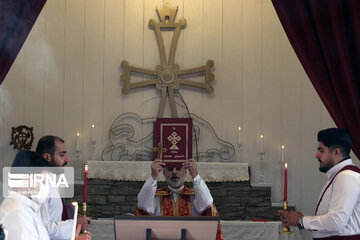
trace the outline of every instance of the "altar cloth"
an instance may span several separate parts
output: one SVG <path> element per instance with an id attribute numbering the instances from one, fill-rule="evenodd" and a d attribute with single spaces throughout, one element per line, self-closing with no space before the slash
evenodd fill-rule
<path id="1" fill-rule="evenodd" d="M 151 161 L 88 161 L 88 178 L 93 179 L 113 180 L 136 181 L 146 181 L 149 177 L 151 173 Z M 230 182 L 249 181 L 249 176 L 248 163 L 208 162 L 198 162 L 198 172 L 205 182 Z M 185 181 L 191 181 L 191 177 L 187 173 Z M 165 181 L 163 174 L 160 174 L 159 181 Z"/>

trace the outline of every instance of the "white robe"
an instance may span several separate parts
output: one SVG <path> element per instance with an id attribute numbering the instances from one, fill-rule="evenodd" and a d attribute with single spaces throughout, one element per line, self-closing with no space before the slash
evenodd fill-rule
<path id="1" fill-rule="evenodd" d="M 339 173 L 325 193 L 317 211 L 317 216 L 305 216 L 303 219 L 303 224 L 305 229 L 312 230 L 313 236 L 314 238 L 318 238 L 338 235 L 341 236 L 356 235 L 360 234 L 360 174 L 350 170 L 346 170 Z M 353 165 L 352 160 L 348 159 L 341 162 L 330 169 L 327 173 L 328 179 L 321 192 L 319 198 L 320 198 L 327 185 L 335 175 L 338 172 L 344 167 L 348 165 Z"/>
<path id="2" fill-rule="evenodd" d="M 7 240 L 49 240 L 48 233 L 41 219 L 40 214 L 40 205 L 29 198 L 15 192 L 11 192 L 8 197 L 5 198 L 0 207 L 0 224 L 2 224 L 4 229 L 6 229 L 8 233 Z"/>
<path id="3" fill-rule="evenodd" d="M 151 177 L 149 177 L 143 186 L 141 190 L 138 195 L 138 208 L 144 210 L 151 215 L 156 216 L 161 216 L 160 209 L 160 197 L 155 195 L 157 187 L 157 180 L 155 180 Z M 198 175 L 193 179 L 194 183 L 193 184 L 195 195 L 191 197 L 192 203 L 192 210 L 193 216 L 199 216 L 207 209 L 211 207 L 213 203 L 213 199 L 207 186 L 201 177 Z M 176 203 L 176 201 L 178 196 L 178 192 L 182 190 L 183 186 L 179 189 L 174 189 L 169 186 L 169 188 L 173 193 L 174 199 Z"/>
<path id="4" fill-rule="evenodd" d="M 44 224 L 48 232 L 50 239 L 55 240 L 61 240 L 59 239 L 66 240 L 71 239 L 72 230 L 73 224 L 73 220 L 71 219 L 62 222 L 62 215 L 63 207 L 61 197 L 57 189 L 53 187 L 50 187 L 49 197 L 43 204 L 40 209 L 41 213 L 41 217 Z M 72 215 L 68 217 L 73 217 Z"/>

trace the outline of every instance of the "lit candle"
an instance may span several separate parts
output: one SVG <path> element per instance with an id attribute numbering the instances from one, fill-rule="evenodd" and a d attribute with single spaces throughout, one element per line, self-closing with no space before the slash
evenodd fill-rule
<path id="1" fill-rule="evenodd" d="M 281 161 L 283 164 L 284 160 L 284 148 L 285 148 L 283 144 L 281 147 Z"/>
<path id="2" fill-rule="evenodd" d="M 238 144 L 241 145 L 241 128 L 242 127 L 238 126 Z"/>
<path id="3" fill-rule="evenodd" d="M 75 240 L 76 234 L 77 217 L 78 213 L 78 203 L 76 202 L 72 202 L 72 204 L 74 207 L 74 211 L 73 224 L 72 233 L 71 240 Z"/>
<path id="4" fill-rule="evenodd" d="M 260 153 L 264 153 L 264 141 L 263 143 L 264 136 L 262 133 L 260 136 Z"/>
<path id="5" fill-rule="evenodd" d="M 284 202 L 287 202 L 287 163 L 285 163 L 285 167 L 284 182 Z"/>
<path id="6" fill-rule="evenodd" d="M 92 141 L 95 141 L 95 134 L 94 127 L 95 127 L 93 123 L 92 126 Z"/>
<path id="7" fill-rule="evenodd" d="M 86 203 L 87 199 L 87 178 L 88 166 L 86 163 L 84 171 L 84 188 L 83 199 L 83 203 Z"/>
<path id="8" fill-rule="evenodd" d="M 76 143 L 76 150 L 79 151 L 80 149 L 80 134 L 78 131 L 77 133 L 76 136 L 77 134 Z"/>

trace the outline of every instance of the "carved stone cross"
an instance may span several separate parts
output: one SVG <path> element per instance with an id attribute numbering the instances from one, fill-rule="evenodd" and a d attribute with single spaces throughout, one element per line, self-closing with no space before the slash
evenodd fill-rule
<path id="1" fill-rule="evenodd" d="M 169 97 L 170 106 L 172 117 L 178 117 L 174 94 L 174 90 L 179 88 L 181 83 L 182 84 L 204 89 L 211 94 L 214 90 L 210 82 L 214 80 L 214 74 L 210 72 L 211 68 L 215 65 L 212 60 L 208 60 L 204 66 L 181 70 L 178 64 L 174 63 L 176 48 L 181 28 L 186 25 L 186 20 L 182 19 L 175 23 L 175 18 L 178 7 L 172 9 L 167 5 L 161 9 L 156 8 L 160 18 L 160 23 L 152 19 L 149 21 L 149 25 L 155 29 L 160 52 L 161 64 L 156 66 L 155 70 L 146 69 L 130 66 L 126 60 L 122 61 L 121 66 L 124 70 L 124 72 L 121 76 L 121 80 L 126 84 L 121 91 L 125 94 L 129 93 L 130 89 L 151 85 L 155 85 L 157 90 L 161 91 L 161 95 L 157 118 L 162 117 L 164 113 L 166 98 Z M 174 32 L 171 44 L 169 57 L 167 60 L 164 41 L 161 32 L 161 28 L 174 29 Z M 134 83 L 130 81 L 131 73 L 132 72 L 140 73 L 156 77 L 154 79 L 146 80 Z M 193 81 L 177 77 L 195 73 L 202 73 L 206 76 L 204 82 Z"/>

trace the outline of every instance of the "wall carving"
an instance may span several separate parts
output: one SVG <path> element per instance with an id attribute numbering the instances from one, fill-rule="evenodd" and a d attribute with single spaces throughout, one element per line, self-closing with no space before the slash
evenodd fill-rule
<path id="1" fill-rule="evenodd" d="M 153 118 L 142 119 L 137 113 L 124 113 L 116 118 L 111 125 L 109 133 L 110 146 L 104 149 L 102 153 L 102 161 L 153 161 L 153 125 L 156 119 L 155 117 Z M 193 138 L 193 158 L 197 159 L 201 162 L 230 162 L 234 161 L 235 149 L 232 144 L 219 138 L 210 123 L 194 114 L 190 114 L 193 121 L 194 129 L 196 132 L 196 140 L 194 133 Z"/>
<path id="2" fill-rule="evenodd" d="M 208 60 L 204 66 L 197 67 L 189 69 L 180 69 L 180 65 L 174 63 L 177 44 L 181 29 L 186 26 L 186 20 L 182 19 L 175 23 L 175 18 L 178 7 L 171 8 L 167 5 L 165 7 L 157 10 L 161 22 L 158 22 L 153 19 L 149 20 L 149 24 L 155 31 L 158 43 L 160 54 L 161 64 L 156 66 L 155 70 L 146 69 L 132 66 L 131 67 L 127 61 L 122 61 L 121 66 L 125 72 L 121 75 L 121 79 L 125 84 L 122 90 L 123 94 L 128 94 L 131 89 L 152 85 L 155 85 L 156 89 L 161 92 L 160 104 L 159 105 L 157 117 L 163 117 L 166 100 L 168 97 L 169 100 L 172 117 L 178 117 L 175 99 L 175 92 L 182 85 L 186 85 L 206 90 L 209 93 L 213 93 L 214 90 L 210 83 L 214 80 L 214 74 L 210 72 L 211 68 L 215 65 L 212 60 Z M 161 33 L 161 29 L 173 29 L 174 33 L 172 38 L 169 56 L 168 59 L 166 54 L 164 40 Z M 191 74 L 204 74 L 204 81 L 203 83 L 186 79 L 185 76 Z M 146 80 L 135 82 L 131 82 L 131 73 L 140 73 L 148 76 Z"/>

